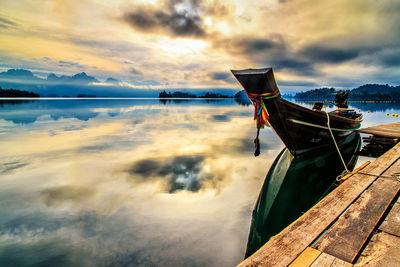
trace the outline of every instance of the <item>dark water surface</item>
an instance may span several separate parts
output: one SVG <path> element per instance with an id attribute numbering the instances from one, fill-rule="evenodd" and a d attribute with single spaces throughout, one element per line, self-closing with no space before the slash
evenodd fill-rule
<path id="1" fill-rule="evenodd" d="M 161 102 L 157 99 L 132 99 L 82 100 L 0 101 L 0 266 L 224 266 L 234 266 L 244 258 L 253 208 L 267 172 L 283 145 L 270 128 L 262 130 L 260 138 L 262 155 L 254 159 L 252 142 L 255 132 L 252 107 L 239 105 L 233 100 L 175 100 Z M 400 113 L 396 104 L 377 103 L 361 106 L 354 102 L 353 107 L 362 109 L 365 116 L 364 126 L 400 121 L 390 115 Z"/>

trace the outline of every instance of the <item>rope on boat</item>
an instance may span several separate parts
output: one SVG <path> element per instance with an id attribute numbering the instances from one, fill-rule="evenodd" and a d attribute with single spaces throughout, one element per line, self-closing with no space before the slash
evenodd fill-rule
<path id="1" fill-rule="evenodd" d="M 247 96 L 252 100 L 252 98 L 261 98 L 265 100 L 268 99 L 274 98 L 278 96 L 279 94 L 279 89 L 277 89 L 272 92 L 262 93 L 263 94 L 247 93 L 246 91 Z"/>
<path id="2" fill-rule="evenodd" d="M 324 129 L 329 129 L 329 128 L 329 127 L 319 125 L 311 123 L 298 120 L 294 119 L 287 119 L 290 121 L 295 123 L 304 125 L 308 126 L 313 127 Z M 361 127 L 359 126 L 355 128 L 344 129 L 336 128 L 330 128 L 335 131 L 352 131 L 357 130 Z M 324 111 L 325 113 L 327 112 L 325 111 Z"/>
<path id="3" fill-rule="evenodd" d="M 339 181 L 347 174 L 350 173 L 341 154 L 340 150 L 335 139 L 332 131 L 330 125 L 330 120 L 329 115 L 324 109 L 324 111 L 327 116 L 327 125 L 332 138 L 339 155 L 345 169 L 340 175 L 336 177 L 336 180 Z"/>

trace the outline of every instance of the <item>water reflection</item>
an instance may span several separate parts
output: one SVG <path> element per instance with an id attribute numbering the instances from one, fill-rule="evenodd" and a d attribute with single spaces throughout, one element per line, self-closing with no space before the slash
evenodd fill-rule
<path id="1" fill-rule="evenodd" d="M 182 156 L 177 156 L 170 159 L 146 159 L 135 162 L 127 171 L 133 177 L 139 177 L 144 180 L 151 179 L 155 177 L 159 177 L 166 180 L 166 191 L 169 193 L 173 193 L 179 190 L 187 190 L 193 192 L 199 191 L 203 186 L 205 180 L 218 180 L 218 176 L 212 173 L 206 174 L 202 171 L 202 167 L 205 157 L 200 155 L 195 156 L 189 155 L 180 155 Z"/>
<path id="2" fill-rule="evenodd" d="M 279 139 L 269 127 L 260 133 L 261 157 L 253 158 L 255 129 L 252 106 L 239 105 L 232 99 L 209 101 L 197 100 L 168 101 L 164 104 L 157 99 L 110 99 L 70 100 L 36 100 L 17 104 L 0 102 L 0 163 L 0 266 L 113 266 L 117 265 L 130 266 L 233 266 L 241 261 L 245 252 L 252 209 L 266 172 L 283 146 Z M 395 120 L 381 112 L 366 114 L 364 124 L 388 123 Z"/>
<path id="3" fill-rule="evenodd" d="M 252 204 L 262 182 L 266 166 L 272 163 L 272 157 L 283 147 L 271 129 L 262 133 L 263 155 L 253 160 L 253 133 L 252 108 L 237 105 L 233 100 L 209 103 L 199 100 L 187 102 L 162 104 L 157 100 L 71 100 L 35 101 L 18 105 L 3 105 L 0 110 L 0 227 L 0 266 L 13 266 L 50 265 L 57 266 L 145 266 L 152 265 L 175 266 L 232 266 L 240 262 L 245 249 Z"/>
<path id="4" fill-rule="evenodd" d="M 314 205 L 321 197 L 327 193 L 335 181 L 337 176 L 341 174 L 344 169 L 340 158 L 335 148 L 332 143 L 331 147 L 321 149 L 299 156 L 293 157 L 286 148 L 281 151 L 272 165 L 267 175 L 255 207 L 253 213 L 252 221 L 246 253 L 246 259 L 256 251 L 274 235 L 275 235 Z M 349 170 L 353 170 L 358 158 L 355 154 L 360 149 L 361 141 L 360 134 L 354 133 L 338 144 L 344 160 Z"/>

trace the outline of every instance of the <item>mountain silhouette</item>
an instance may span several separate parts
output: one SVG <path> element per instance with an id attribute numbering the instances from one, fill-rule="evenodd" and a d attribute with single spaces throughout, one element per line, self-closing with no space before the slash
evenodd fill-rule
<path id="1" fill-rule="evenodd" d="M 96 82 L 100 82 L 97 79 L 91 76 L 88 76 L 85 72 L 81 72 L 72 76 L 65 76 L 67 75 L 58 76 L 53 73 L 49 74 L 47 78 L 48 83 L 49 82 L 56 83 L 74 83 L 87 84 Z"/>

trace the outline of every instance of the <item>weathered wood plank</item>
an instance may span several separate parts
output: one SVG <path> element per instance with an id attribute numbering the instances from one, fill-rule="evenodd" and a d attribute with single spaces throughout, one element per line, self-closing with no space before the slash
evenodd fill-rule
<path id="1" fill-rule="evenodd" d="M 372 176 L 368 176 L 360 174 L 356 174 L 346 181 L 318 203 L 301 217 L 286 228 L 281 233 L 274 237 L 249 258 L 242 262 L 239 266 L 285 266 L 289 264 L 299 255 L 348 207 L 376 178 Z M 379 175 L 384 172 L 387 168 L 397 160 L 400 154 L 400 144 L 398 144 L 379 158 L 364 168 L 363 172 L 367 172 L 375 175 Z"/>
<path id="2" fill-rule="evenodd" d="M 398 143 L 398 144 L 378 158 L 362 170 L 363 173 L 368 173 L 372 175 L 380 175 L 400 157 L 400 143 Z"/>
<path id="3" fill-rule="evenodd" d="M 388 215 L 385 220 L 379 228 L 381 230 L 387 233 L 400 237 L 400 203 L 398 200 L 397 202 L 393 207 Z"/>
<path id="4" fill-rule="evenodd" d="M 400 132 L 398 131 L 391 130 L 387 129 L 383 130 L 375 130 L 363 131 L 359 131 L 362 133 L 371 134 L 379 136 L 395 138 L 399 138 L 400 136 Z"/>
<path id="5" fill-rule="evenodd" d="M 322 251 L 319 251 L 310 247 L 307 247 L 305 251 L 297 257 L 295 261 L 294 261 L 288 266 L 291 267 L 302 267 L 309 266 L 320 256 L 321 252 Z"/>
<path id="6" fill-rule="evenodd" d="M 378 125 L 365 128 L 364 128 L 357 130 L 360 131 L 372 129 L 387 129 L 385 128 L 394 129 L 400 129 L 400 122 L 395 122 L 397 123 L 391 123 Z"/>
<path id="7" fill-rule="evenodd" d="M 340 179 L 339 183 L 341 184 L 352 176 L 358 172 L 362 170 L 372 162 L 368 161 L 367 161 L 352 172 L 347 174 L 342 178 Z"/>
<path id="8" fill-rule="evenodd" d="M 318 241 L 313 247 L 319 250 L 349 262 L 353 263 L 356 257 L 381 218 L 400 189 L 400 183 L 396 180 L 379 177 L 371 186 L 338 220 Z M 400 160 L 387 171 L 383 175 L 387 174 L 400 170 Z"/>
<path id="9" fill-rule="evenodd" d="M 323 266 L 332 267 L 348 267 L 353 266 L 352 264 L 344 261 L 328 254 L 324 253 L 322 253 L 310 267 L 325 267 Z"/>
<path id="10" fill-rule="evenodd" d="M 387 137 L 391 137 L 395 138 L 396 137 L 400 137 L 400 123 L 389 123 L 391 124 L 386 124 L 375 126 L 370 127 L 357 130 L 357 131 L 362 133 L 373 134 L 382 136 Z"/>
<path id="11" fill-rule="evenodd" d="M 375 234 L 372 238 L 363 252 L 357 262 L 354 266 L 383 266 L 387 267 L 396 266 L 400 266 L 400 238 L 392 235 L 386 234 L 385 232 L 381 232 Z"/>

